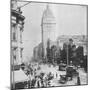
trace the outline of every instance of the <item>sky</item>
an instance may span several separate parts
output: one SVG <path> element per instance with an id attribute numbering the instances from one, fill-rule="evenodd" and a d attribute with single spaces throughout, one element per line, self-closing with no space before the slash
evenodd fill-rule
<path id="1" fill-rule="evenodd" d="M 87 7 L 85 6 L 74 5 L 58 4 L 49 4 L 50 8 L 52 11 L 55 17 L 56 21 L 56 32 L 57 36 L 64 35 L 86 35 L 87 33 Z M 23 35 L 24 52 L 24 60 L 29 59 L 33 54 L 33 48 L 38 45 L 41 41 L 41 20 L 43 12 L 46 9 L 47 3 L 36 3 L 32 2 L 21 9 L 23 13 L 22 13 L 25 17 L 25 21 Z"/>

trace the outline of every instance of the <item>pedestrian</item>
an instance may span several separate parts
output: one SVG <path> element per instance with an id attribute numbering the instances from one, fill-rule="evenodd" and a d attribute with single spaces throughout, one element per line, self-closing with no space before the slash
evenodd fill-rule
<path id="1" fill-rule="evenodd" d="M 33 79 L 31 85 L 32 88 L 34 88 L 36 81 L 37 80 Z"/>
<path id="2" fill-rule="evenodd" d="M 79 75 L 78 74 L 77 81 L 77 85 L 80 85 L 81 84 Z"/>
<path id="3" fill-rule="evenodd" d="M 39 81 L 37 81 L 37 82 L 37 86 L 39 89 L 40 85 Z"/>
<path id="4" fill-rule="evenodd" d="M 28 84 L 28 89 L 32 88 L 31 87 L 31 81 L 29 79 Z"/>
<path id="5" fill-rule="evenodd" d="M 57 77 L 57 72 L 56 74 L 56 79 Z"/>

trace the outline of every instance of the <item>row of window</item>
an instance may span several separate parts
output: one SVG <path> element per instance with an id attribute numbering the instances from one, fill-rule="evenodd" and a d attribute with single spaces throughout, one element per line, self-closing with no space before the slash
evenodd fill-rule
<path id="1" fill-rule="evenodd" d="M 11 37 L 12 35 L 11 39 L 14 41 L 17 41 L 18 35 L 17 28 L 17 24 L 13 24 L 12 27 L 12 32 L 11 35 L 12 33 Z M 22 28 L 20 26 L 20 42 L 22 42 Z"/>
<path id="2" fill-rule="evenodd" d="M 12 47 L 12 60 L 17 62 L 17 61 L 18 57 L 17 59 L 18 55 L 18 50 L 15 46 L 13 49 Z M 22 53 L 23 49 L 21 47 L 20 52 L 20 56 L 22 59 Z"/>

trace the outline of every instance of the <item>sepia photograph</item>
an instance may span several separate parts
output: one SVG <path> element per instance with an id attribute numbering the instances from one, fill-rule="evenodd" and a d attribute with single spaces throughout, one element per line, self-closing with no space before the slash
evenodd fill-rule
<path id="1" fill-rule="evenodd" d="M 11 46 L 11 90 L 25 89 L 46 88 L 58 87 L 75 86 L 79 86 L 88 85 L 88 5 L 78 4 L 61 3 L 47 2 L 25 1 L 27 0 L 11 0 L 11 28 L 10 32 Z"/>

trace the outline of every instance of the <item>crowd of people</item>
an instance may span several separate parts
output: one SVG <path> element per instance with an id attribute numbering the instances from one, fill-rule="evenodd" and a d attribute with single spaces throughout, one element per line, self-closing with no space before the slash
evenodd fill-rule
<path id="1" fill-rule="evenodd" d="M 74 71 L 74 69 L 72 73 L 72 71 L 69 71 L 72 69 L 67 70 L 66 74 L 64 74 L 65 78 L 64 79 L 62 74 L 61 76 L 62 73 L 58 73 L 59 71 L 58 70 L 60 69 L 57 68 L 56 71 L 49 71 L 49 70 L 45 72 L 42 67 L 42 66 L 45 67 L 46 63 L 45 65 L 43 64 L 39 65 L 41 64 L 37 63 L 36 64 L 32 65 L 34 64 L 29 64 L 29 65 L 24 67 L 23 69 L 26 74 L 29 78 L 29 80 L 28 80 L 26 85 L 25 83 L 25 88 L 36 88 L 51 87 L 56 85 L 52 85 L 52 81 L 55 79 L 58 80 L 58 83 L 63 84 L 64 84 L 68 81 L 68 77 L 70 77 L 72 81 L 73 75 L 71 75 L 75 73 L 73 73 Z M 51 64 L 47 64 L 47 67 L 53 69 L 51 68 L 56 68 L 56 66 L 55 66 Z M 64 82 L 64 83 L 61 82 L 65 81 Z"/>
<path id="2" fill-rule="evenodd" d="M 40 88 L 40 87 L 50 87 L 52 85 L 50 83 L 51 80 L 54 79 L 54 74 L 52 72 L 45 73 L 45 72 L 40 71 L 41 69 L 40 65 L 35 64 L 35 65 L 29 64 L 28 66 L 24 66 L 24 68 L 23 69 L 26 74 L 29 77 L 29 81 L 27 82 L 27 85 L 25 87 L 27 87 L 27 88 Z M 57 74 L 56 74 L 56 77 L 57 77 Z M 39 71 L 40 71 L 40 72 Z M 39 73 L 38 73 L 39 72 Z"/>

